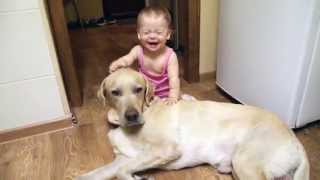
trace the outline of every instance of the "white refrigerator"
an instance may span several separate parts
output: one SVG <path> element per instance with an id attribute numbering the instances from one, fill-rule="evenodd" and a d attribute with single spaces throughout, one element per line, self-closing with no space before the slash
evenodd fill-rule
<path id="1" fill-rule="evenodd" d="M 242 103 L 261 107 L 277 114 L 292 128 L 300 127 L 316 120 L 320 120 L 320 0 L 220 0 L 220 7 L 217 64 L 217 85 L 227 93 Z"/>

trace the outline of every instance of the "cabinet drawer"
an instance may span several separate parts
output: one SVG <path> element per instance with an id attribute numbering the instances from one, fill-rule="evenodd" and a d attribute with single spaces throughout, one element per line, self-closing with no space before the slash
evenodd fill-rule
<path id="1" fill-rule="evenodd" d="M 14 11 L 23 10 L 39 8 L 39 0 L 0 0 L 0 12 L 9 11 Z"/>
<path id="2" fill-rule="evenodd" d="M 43 121 L 51 120 L 62 117 L 65 115 L 62 104 L 61 98 L 59 92 L 58 86 L 54 75 L 49 77 L 28 80 L 5 84 L 0 85 L 0 120 L 1 118 L 0 130 L 9 129 L 29 125 L 33 123 L 37 123 Z"/>

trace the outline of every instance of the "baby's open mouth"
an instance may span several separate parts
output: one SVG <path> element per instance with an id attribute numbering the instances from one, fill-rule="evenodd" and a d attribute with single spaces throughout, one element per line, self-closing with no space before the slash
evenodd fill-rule
<path id="1" fill-rule="evenodd" d="M 158 42 L 149 42 L 147 43 L 151 46 L 157 46 L 158 44 Z"/>

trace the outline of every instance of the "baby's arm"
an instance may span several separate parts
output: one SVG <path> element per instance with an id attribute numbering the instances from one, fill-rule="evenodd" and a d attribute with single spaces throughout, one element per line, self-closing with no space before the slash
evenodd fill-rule
<path id="1" fill-rule="evenodd" d="M 173 53 L 170 58 L 169 61 L 168 67 L 169 85 L 170 89 L 169 91 L 169 95 L 167 103 L 170 104 L 177 102 L 180 94 L 180 87 L 179 70 L 179 66 L 177 57 L 175 53 Z"/>
<path id="2" fill-rule="evenodd" d="M 131 65 L 138 57 L 138 50 L 139 46 L 137 45 L 131 49 L 129 53 L 112 62 L 110 66 L 109 67 L 109 72 L 111 73 L 115 71 L 120 68 L 125 67 L 127 67 Z"/>

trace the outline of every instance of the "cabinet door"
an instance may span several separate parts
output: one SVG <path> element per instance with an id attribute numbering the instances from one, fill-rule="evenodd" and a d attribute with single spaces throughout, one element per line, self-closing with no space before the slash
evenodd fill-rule
<path id="1" fill-rule="evenodd" d="M 26 11 L 14 11 L 0 14 L 0 25 L 1 29 L 0 38 L 1 41 L 0 46 L 1 58 L 0 65 L 1 69 L 0 74 L 0 83 L 5 83 L 51 75 L 54 74 L 49 53 L 46 36 L 44 31 L 43 24 L 39 10 L 28 10 Z"/>

